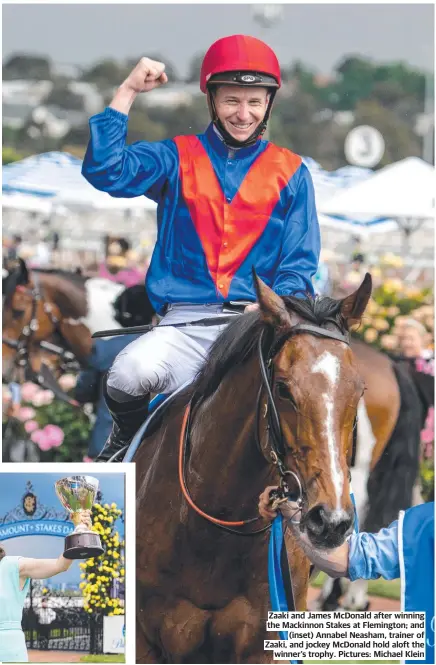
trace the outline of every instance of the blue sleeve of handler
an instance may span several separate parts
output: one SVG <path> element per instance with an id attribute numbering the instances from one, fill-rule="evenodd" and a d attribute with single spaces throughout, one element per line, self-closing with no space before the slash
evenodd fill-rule
<path id="1" fill-rule="evenodd" d="M 310 172 L 303 163 L 300 168 L 298 188 L 287 215 L 284 239 L 274 282 L 272 288 L 279 295 L 314 295 L 312 279 L 316 272 L 318 267 L 320 248 L 320 232 L 315 203 L 314 189 Z"/>
<path id="2" fill-rule="evenodd" d="M 82 167 L 82 174 L 90 184 L 97 189 L 109 193 L 112 197 L 127 198 L 145 195 L 158 203 L 170 175 L 178 172 L 178 158 L 175 144 L 171 141 L 150 142 L 142 141 L 126 146 L 128 116 L 107 106 L 103 112 L 90 118 L 90 138 Z"/>
<path id="3" fill-rule="evenodd" d="M 366 533 L 352 534 L 348 540 L 349 546 L 349 568 L 348 575 L 351 581 L 359 579 L 376 579 L 380 577 L 389 580 L 395 579 L 400 577 L 399 551 L 398 542 L 398 519 L 387 527 L 374 534 Z"/>

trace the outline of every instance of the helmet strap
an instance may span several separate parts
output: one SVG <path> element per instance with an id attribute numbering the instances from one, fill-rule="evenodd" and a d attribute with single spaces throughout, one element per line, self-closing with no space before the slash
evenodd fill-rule
<path id="1" fill-rule="evenodd" d="M 270 88 L 270 95 L 267 109 L 264 117 L 262 121 L 250 136 L 244 141 L 239 141 L 232 136 L 225 128 L 223 124 L 219 118 L 216 110 L 213 92 L 208 87 L 208 98 L 212 121 L 220 133 L 226 145 L 231 148 L 239 148 L 248 147 L 255 144 L 259 137 L 265 133 L 276 91 L 276 88 Z"/>

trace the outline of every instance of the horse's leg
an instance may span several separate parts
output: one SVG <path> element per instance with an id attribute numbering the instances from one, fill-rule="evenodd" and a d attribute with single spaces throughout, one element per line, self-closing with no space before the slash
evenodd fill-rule
<path id="1" fill-rule="evenodd" d="M 199 608 L 187 599 L 175 599 L 165 607 L 159 629 L 160 638 L 165 652 L 171 654 L 171 662 L 184 662 L 188 663 L 207 662 L 206 660 L 198 659 L 198 654 L 207 638 L 207 629 L 211 615 L 210 611 Z M 212 659 L 208 662 L 213 662 L 213 654 L 209 654 Z"/>
<path id="2" fill-rule="evenodd" d="M 136 625 L 136 663 L 141 664 L 152 663 L 150 664 L 164 663 L 167 661 L 161 658 L 161 654 L 148 640 L 143 630 L 139 620 L 137 620 Z"/>
<path id="3" fill-rule="evenodd" d="M 322 586 L 320 593 L 313 603 L 313 610 L 318 610 L 329 611 L 338 607 L 339 605 L 338 601 L 341 595 L 340 588 L 338 593 L 338 586 L 337 581 L 328 576 Z"/>
<path id="4" fill-rule="evenodd" d="M 184 662 L 189 663 L 208 662 L 205 658 L 199 659 L 198 654 L 207 639 L 207 626 L 211 616 L 209 611 L 200 609 L 186 599 L 156 597 L 148 601 L 143 607 L 138 607 L 137 622 L 136 650 L 138 663 L 165 663 L 169 662 L 165 654 L 171 654 L 171 662 Z M 159 645 L 155 641 L 154 636 L 158 635 Z"/>
<path id="5" fill-rule="evenodd" d="M 342 606 L 344 609 L 356 611 L 363 611 L 368 609 L 369 603 L 367 591 L 368 591 L 368 581 L 361 579 L 350 582 L 349 580 L 341 579 L 341 585 L 347 587 L 344 595 L 342 599 Z"/>
<path id="6" fill-rule="evenodd" d="M 266 629 L 266 607 L 264 617 L 258 606 L 254 606 L 245 596 L 238 596 L 222 609 L 214 612 L 211 628 L 212 641 L 218 645 L 228 644 L 234 659 L 230 662 L 239 663 L 256 663 L 261 664 L 273 662 L 271 651 L 265 651 L 263 640 L 267 638 Z M 225 653 L 217 653 L 221 658 L 213 662 L 228 662 L 229 652 Z"/>
<path id="7" fill-rule="evenodd" d="M 359 523 L 363 522 L 368 500 L 367 491 L 367 483 L 370 472 L 372 455 L 377 442 L 366 407 L 365 401 L 363 399 L 359 402 L 358 411 L 357 436 L 357 447 L 355 459 L 355 463 L 351 470 L 351 475 L 352 485 L 356 506 Z"/>

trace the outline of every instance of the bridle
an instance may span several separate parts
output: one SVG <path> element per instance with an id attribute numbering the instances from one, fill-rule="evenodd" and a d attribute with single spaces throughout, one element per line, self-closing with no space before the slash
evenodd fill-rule
<path id="1" fill-rule="evenodd" d="M 30 353 L 32 344 L 37 345 L 41 350 L 60 356 L 60 368 L 63 372 L 76 370 L 80 365 L 74 353 L 69 350 L 45 340 L 34 341 L 34 337 L 39 328 L 38 313 L 38 305 L 42 302 L 44 312 L 47 316 L 53 328 L 52 334 L 56 333 L 63 339 L 59 326 L 60 320 L 54 312 L 51 304 L 45 300 L 39 281 L 39 276 L 35 272 L 33 288 L 22 285 L 17 285 L 12 293 L 11 298 L 16 290 L 31 295 L 31 310 L 29 322 L 23 328 L 17 340 L 2 336 L 2 343 L 15 350 L 15 356 L 13 360 L 14 368 L 12 379 L 18 374 L 20 369 L 23 373 L 25 378 L 41 385 L 44 381 L 44 377 L 33 370 L 30 360 Z M 58 396 L 65 396 L 59 386 Z M 75 404 L 74 400 L 67 400 Z"/>
<path id="2" fill-rule="evenodd" d="M 261 384 L 257 400 L 256 419 L 256 443 L 261 454 L 265 456 L 260 441 L 260 415 L 263 391 L 267 397 L 264 416 L 268 418 L 266 431 L 270 462 L 276 466 L 280 477 L 280 488 L 277 493 L 278 504 L 291 499 L 296 505 L 295 513 L 301 511 L 307 499 L 305 486 L 296 472 L 288 469 L 285 462 L 286 448 L 277 407 L 273 395 L 274 381 L 273 360 L 288 340 L 296 335 L 305 333 L 342 342 L 349 346 L 350 342 L 349 334 L 306 323 L 297 323 L 277 338 L 271 345 L 264 358 L 265 336 L 265 329 L 261 333 L 258 343 L 258 357 L 261 373 Z M 190 452 L 190 434 L 193 408 L 197 400 L 195 393 L 186 408 L 183 421 L 180 438 L 179 461 L 179 479 L 183 494 L 188 503 L 195 512 L 219 528 L 238 535 L 249 536 L 265 532 L 270 528 L 271 524 L 253 531 L 238 530 L 234 527 L 244 527 L 257 521 L 259 517 L 233 522 L 218 519 L 209 515 L 197 506 L 190 495 L 187 485 L 186 470 Z M 288 481 L 291 477 L 296 482 L 298 490 L 296 494 L 290 489 Z M 333 318 L 326 321 L 338 326 L 337 322 Z"/>

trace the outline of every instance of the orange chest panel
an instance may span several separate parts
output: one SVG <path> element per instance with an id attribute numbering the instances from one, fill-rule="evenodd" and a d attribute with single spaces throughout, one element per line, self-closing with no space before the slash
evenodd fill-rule
<path id="1" fill-rule="evenodd" d="M 232 201 L 227 201 L 210 159 L 203 145 L 196 136 L 181 136 L 174 139 L 179 153 L 182 194 L 203 248 L 210 273 L 218 291 L 227 298 L 232 278 L 261 236 L 269 222 L 272 213 L 280 198 L 280 194 L 301 164 L 301 157 L 271 144 L 258 156 L 249 169 Z"/>

